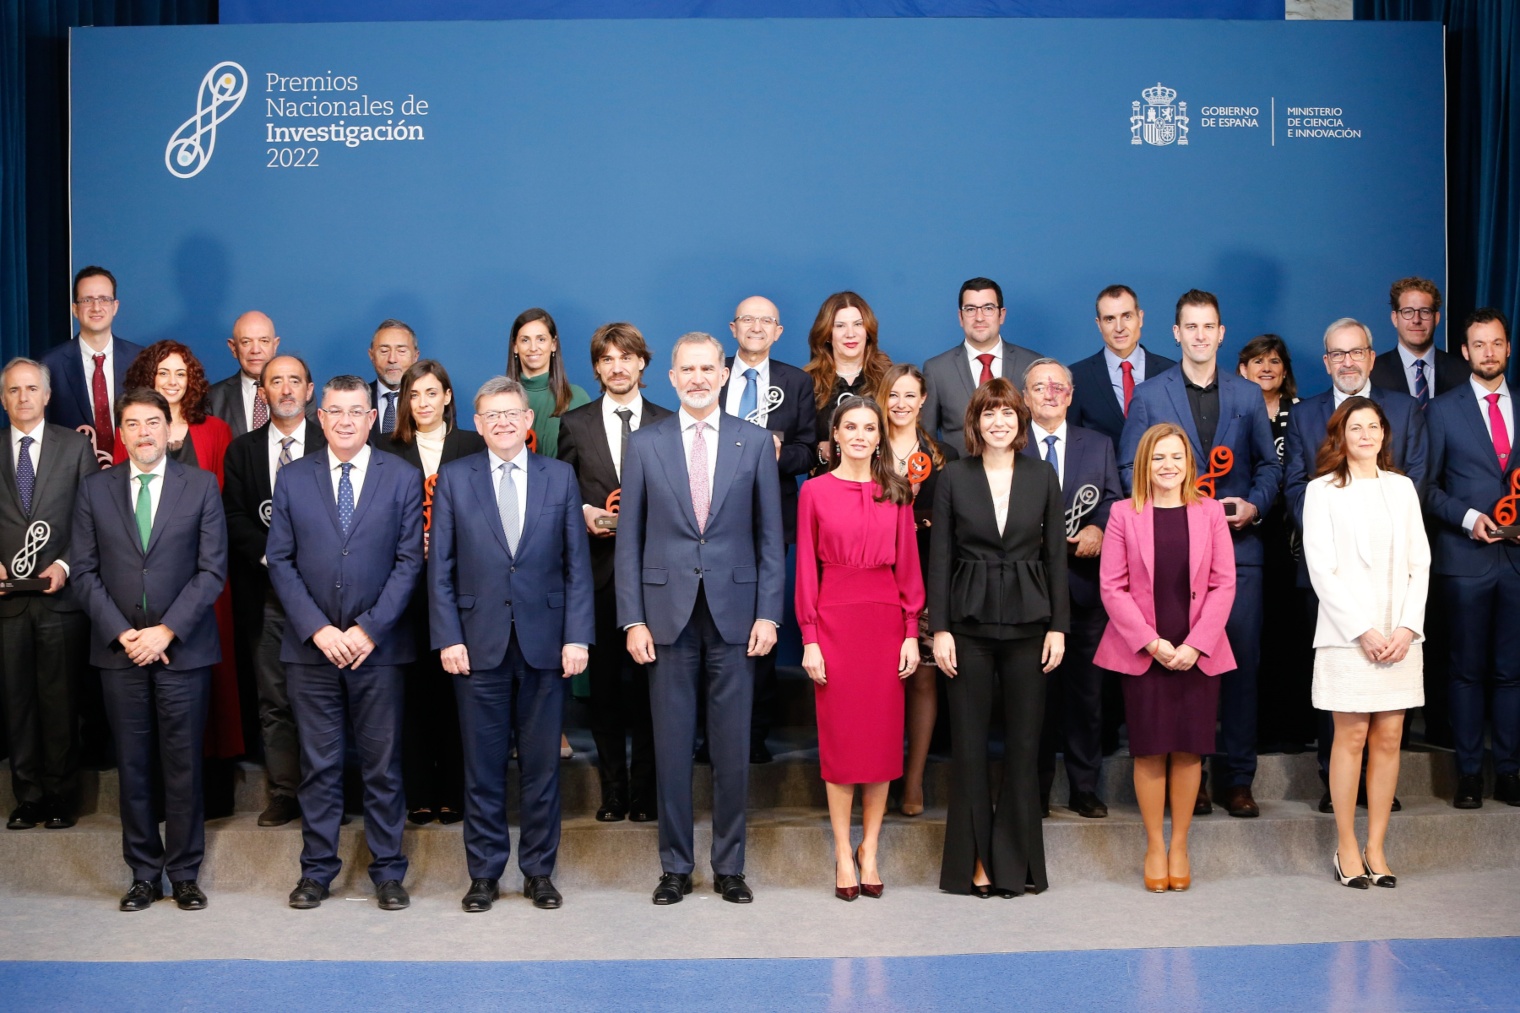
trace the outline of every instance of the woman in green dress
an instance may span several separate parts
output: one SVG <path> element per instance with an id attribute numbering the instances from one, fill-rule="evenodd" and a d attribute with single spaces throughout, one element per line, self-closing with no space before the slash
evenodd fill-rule
<path id="1" fill-rule="evenodd" d="M 547 457 L 557 457 L 559 418 L 565 411 L 588 403 L 590 399 L 585 389 L 568 381 L 554 319 L 545 309 L 531 308 L 518 315 L 511 328 L 507 376 L 521 383 L 527 391 L 529 408 L 534 412 L 531 449 Z"/>

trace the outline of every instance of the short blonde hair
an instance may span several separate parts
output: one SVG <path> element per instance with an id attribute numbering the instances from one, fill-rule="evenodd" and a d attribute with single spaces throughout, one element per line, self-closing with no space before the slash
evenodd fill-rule
<path id="1" fill-rule="evenodd" d="M 1181 492 L 1184 505 L 1195 503 L 1201 498 L 1197 488 L 1197 472 L 1196 463 L 1187 434 L 1180 426 L 1172 423 L 1159 423 L 1147 429 L 1141 438 L 1134 457 L 1132 502 L 1136 513 L 1141 512 L 1151 492 L 1151 459 L 1159 442 L 1166 438 L 1174 436 L 1181 440 L 1185 453 L 1184 477 Z"/>

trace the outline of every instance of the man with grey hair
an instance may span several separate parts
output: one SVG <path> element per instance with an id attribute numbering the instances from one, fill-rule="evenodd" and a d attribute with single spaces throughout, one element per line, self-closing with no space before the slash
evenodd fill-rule
<path id="1" fill-rule="evenodd" d="M 8 818 L 8 829 L 28 829 L 42 823 L 53 830 L 74 825 L 78 790 L 79 749 L 74 684 L 87 663 L 88 622 L 67 581 L 76 490 L 83 476 L 99 470 L 88 436 L 43 420 L 51 394 L 49 369 L 33 359 L 15 357 L 0 374 L 0 396 L 10 424 L 1 431 L 10 450 L 0 488 L 0 578 L 40 581 L 42 586 L 6 592 L 0 599 L 0 699 L 6 718 L 13 792 L 17 805 Z"/>
<path id="2" fill-rule="evenodd" d="M 388 435 L 394 430 L 397 413 L 400 386 L 405 373 L 419 359 L 419 343 L 413 328 L 401 320 L 388 318 L 378 325 L 371 342 L 369 355 L 377 380 L 371 385 L 372 405 L 376 410 L 378 424 L 370 435 L 371 444 L 382 435 Z"/>
<path id="3" fill-rule="evenodd" d="M 783 612 L 785 549 L 775 444 L 770 432 L 721 411 L 718 394 L 727 378 L 722 345 L 711 335 L 692 331 L 675 341 L 669 376 L 682 404 L 678 413 L 632 433 L 624 459 L 616 563 L 618 621 L 635 662 L 651 665 L 649 684 L 655 737 L 661 877 L 652 899 L 657 906 L 678 903 L 691 890 L 694 865 L 692 777 L 698 682 L 705 679 L 708 704 L 707 730 L 713 782 L 711 862 L 714 888 L 727 902 L 748 903 L 754 898 L 744 878 L 745 823 L 754 660 L 772 649 Z"/>
<path id="4" fill-rule="evenodd" d="M 1374 385 L 1371 378 L 1375 359 L 1369 327 L 1350 317 L 1342 317 L 1330 323 L 1323 335 L 1323 363 L 1332 383 L 1331 389 L 1291 405 L 1285 449 L 1285 493 L 1288 515 L 1301 532 L 1306 486 L 1312 478 L 1319 450 L 1327 438 L 1327 425 L 1332 414 L 1349 396 L 1368 397 L 1382 407 L 1389 420 L 1394 464 L 1423 492 L 1427 468 L 1426 419 L 1416 399 L 1407 394 Z M 1327 786 L 1319 804 L 1320 812 L 1332 812 L 1328 783 L 1328 770 L 1333 728 L 1329 712 L 1320 711 L 1318 745 L 1321 776 Z M 1312 628 L 1318 617 L 1318 600 L 1309 582 L 1306 564 L 1299 559 L 1297 583 L 1305 595 L 1305 615 Z"/>
<path id="5" fill-rule="evenodd" d="M 1103 672 L 1092 663 L 1108 619 L 1100 600 L 1098 581 L 1099 554 L 1109 511 L 1122 495 L 1112 441 L 1102 433 L 1070 424 L 1067 419 L 1074 392 L 1072 373 L 1063 363 L 1048 357 L 1035 360 L 1023 373 L 1023 391 L 1031 416 L 1029 439 L 1022 453 L 1042 458 L 1054 468 L 1060 481 L 1067 520 L 1068 567 L 1072 622 L 1065 657 L 1049 681 L 1039 760 L 1042 809 L 1047 816 L 1057 751 L 1063 753 L 1069 788 L 1068 808 L 1085 818 L 1106 818 L 1107 808 L 1097 793 L 1101 763 Z"/>

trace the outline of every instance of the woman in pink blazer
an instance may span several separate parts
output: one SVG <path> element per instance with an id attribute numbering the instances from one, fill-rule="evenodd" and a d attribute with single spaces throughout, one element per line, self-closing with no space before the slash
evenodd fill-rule
<path id="1" fill-rule="evenodd" d="M 1148 891 L 1187 890 L 1191 881 L 1187 838 L 1201 775 L 1201 755 L 1214 752 L 1219 685 L 1215 677 L 1236 667 L 1224 629 L 1234 598 L 1236 581 L 1233 546 L 1222 505 L 1198 493 L 1195 465 L 1185 431 L 1173 424 L 1158 424 L 1145 431 L 1136 452 L 1132 500 L 1114 506 L 1105 532 L 1100 563 L 1100 595 L 1110 619 L 1094 660 L 1098 666 L 1130 677 L 1122 681 L 1137 797 L 1147 836 L 1143 878 Z M 1163 836 L 1169 762 L 1173 832 L 1169 850 Z"/>

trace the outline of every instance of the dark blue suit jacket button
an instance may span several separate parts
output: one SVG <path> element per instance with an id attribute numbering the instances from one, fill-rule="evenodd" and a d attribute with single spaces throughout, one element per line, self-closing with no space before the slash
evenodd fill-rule
<path id="1" fill-rule="evenodd" d="M 694 568 L 694 574 L 700 576 L 702 572 L 701 568 Z"/>

